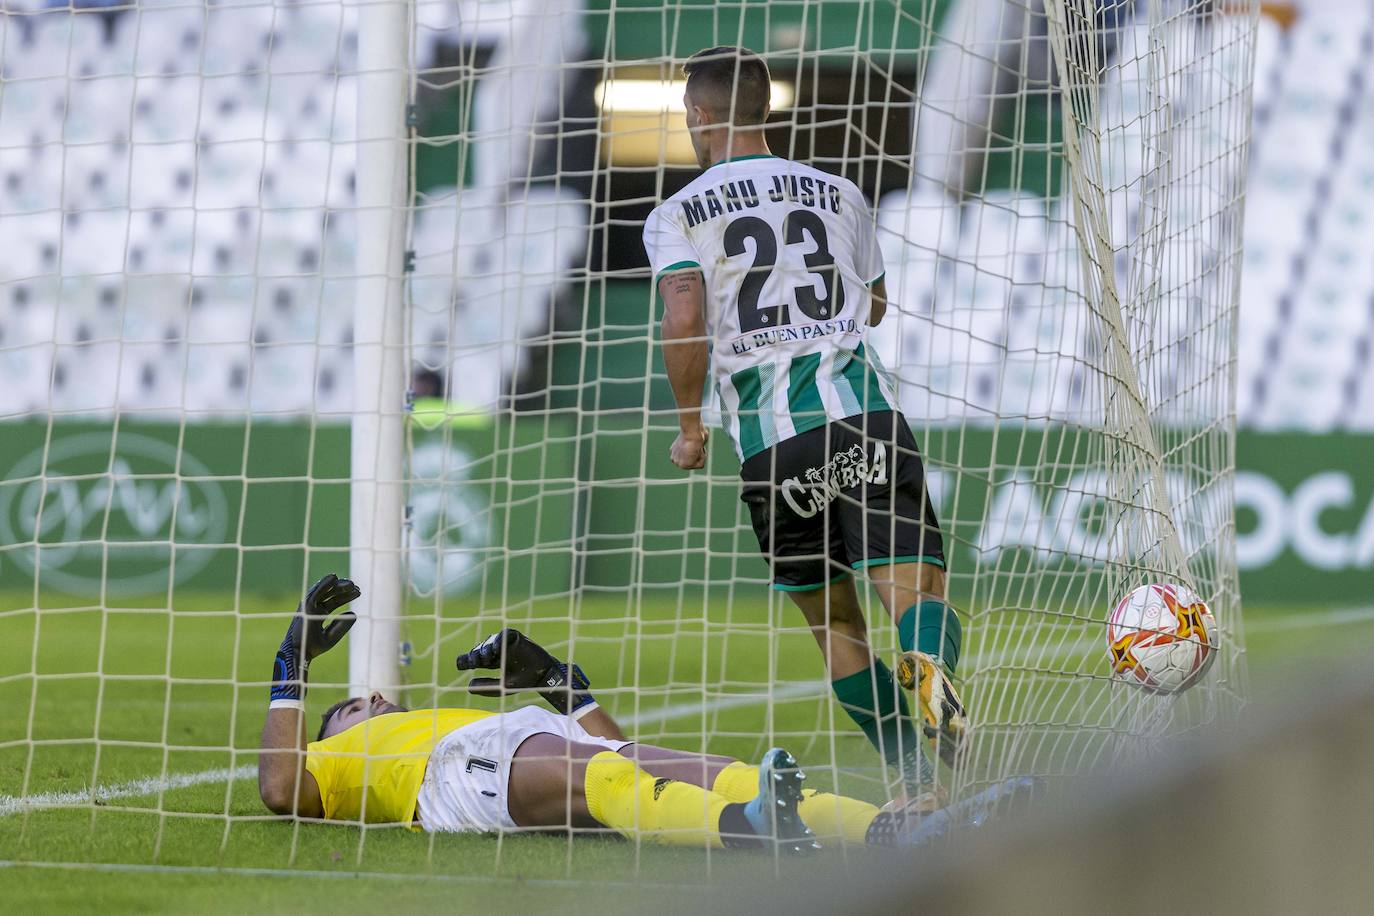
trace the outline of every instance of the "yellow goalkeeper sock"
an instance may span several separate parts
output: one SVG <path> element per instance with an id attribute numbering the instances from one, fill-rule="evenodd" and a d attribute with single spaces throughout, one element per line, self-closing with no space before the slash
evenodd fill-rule
<path id="1" fill-rule="evenodd" d="M 850 843 L 865 843 L 870 825 L 881 811 L 877 806 L 849 797 L 807 789 L 803 791 L 798 810 L 802 819 L 818 839 L 841 837 Z M 736 760 L 725 767 L 717 776 L 712 785 L 712 792 L 732 802 L 748 802 L 758 795 L 758 768 Z"/>
<path id="2" fill-rule="evenodd" d="M 710 790 L 732 802 L 750 802 L 758 795 L 759 772 L 757 767 L 740 761 L 736 761 L 729 764 L 718 773 Z"/>
<path id="3" fill-rule="evenodd" d="M 798 810 L 803 821 L 820 840 L 829 837 L 841 837 L 847 842 L 861 844 L 867 842 L 869 829 L 881 810 L 873 804 L 846 796 L 805 789 Z"/>
<path id="4" fill-rule="evenodd" d="M 751 832 L 743 813 L 743 805 L 695 785 L 666 778 L 656 778 L 638 767 L 633 761 L 614 752 L 597 753 L 587 764 L 584 790 L 589 812 L 599 822 L 628 838 L 637 837 L 662 844 L 720 848 L 725 846 L 750 845 L 750 838 L 725 840 L 721 833 L 747 835 Z"/>

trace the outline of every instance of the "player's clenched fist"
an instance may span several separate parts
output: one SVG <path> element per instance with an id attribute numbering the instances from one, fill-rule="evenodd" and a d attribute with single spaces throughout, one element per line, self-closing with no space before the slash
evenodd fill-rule
<path id="1" fill-rule="evenodd" d="M 276 655 L 270 699 L 274 702 L 284 700 L 294 704 L 302 702 L 310 661 L 337 645 L 357 620 L 351 611 L 340 614 L 331 621 L 329 617 L 335 611 L 359 597 L 362 591 L 351 581 L 331 573 L 324 576 L 312 586 L 300 604 Z"/>
<path id="2" fill-rule="evenodd" d="M 701 469 L 705 466 L 709 431 L 702 426 L 697 433 L 679 432 L 671 448 L 670 457 L 673 463 L 678 467 L 685 470 Z"/>

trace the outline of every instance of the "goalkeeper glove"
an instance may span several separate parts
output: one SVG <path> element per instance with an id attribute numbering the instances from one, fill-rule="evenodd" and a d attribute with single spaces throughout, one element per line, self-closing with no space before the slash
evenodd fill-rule
<path id="1" fill-rule="evenodd" d="M 360 596 L 360 589 L 349 579 L 341 579 L 331 573 L 323 577 L 312 586 L 300 604 L 276 655 L 270 694 L 270 707 L 286 706 L 302 708 L 309 665 L 312 660 L 335 646 L 351 628 L 357 618 L 351 611 L 342 613 L 330 622 L 326 622 L 331 613 Z"/>
<path id="2" fill-rule="evenodd" d="M 458 670 L 498 669 L 503 673 L 501 678 L 483 677 L 473 678 L 469 685 L 471 693 L 484 696 L 500 696 L 509 691 L 533 689 L 559 713 L 579 718 L 598 706 L 588 689 L 591 684 L 578 665 L 562 663 L 532 640 L 513 628 L 505 628 L 474 647 L 471 651 L 457 657 L 455 663 Z"/>

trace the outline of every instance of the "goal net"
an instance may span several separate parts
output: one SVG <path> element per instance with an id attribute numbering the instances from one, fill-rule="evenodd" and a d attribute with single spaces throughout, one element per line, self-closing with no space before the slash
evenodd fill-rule
<path id="1" fill-rule="evenodd" d="M 947 546 L 949 597 L 966 622 L 959 680 L 973 723 L 968 755 L 939 778 L 956 799 L 1009 776 L 1066 777 L 1229 717 L 1246 695 L 1232 505 L 1234 348 L 1256 0 L 781 0 L 744 4 L 594 0 L 167 0 L 63 7 L 9 0 L 0 16 L 0 861 L 208 867 L 577 875 L 579 845 L 531 867 L 517 844 L 280 824 L 266 816 L 254 780 L 272 654 L 304 588 L 328 570 L 354 577 L 365 591 L 350 642 L 311 668 L 310 722 L 333 701 L 373 688 L 409 705 L 512 709 L 532 698 L 470 699 L 452 658 L 502 626 L 516 626 L 589 673 L 597 698 L 639 742 L 750 759 L 783 744 L 805 765 L 813 786 L 883 802 L 890 788 L 877 756 L 834 700 L 810 631 L 769 579 L 738 495 L 738 463 L 718 430 L 707 470 L 686 476 L 667 461 L 677 418 L 656 342 L 659 311 L 638 234 L 650 209 L 697 174 L 681 115 L 680 61 L 702 47 L 739 43 L 763 53 L 776 79 L 768 138 L 774 152 L 853 179 L 873 203 L 893 307 L 869 340 L 889 369 L 922 453 Z M 1135 585 L 1185 583 L 1207 600 L 1218 622 L 1216 661 L 1199 685 L 1176 697 L 1151 696 L 1110 678 L 1104 627 L 1110 607 Z M 892 661 L 897 638 L 880 605 L 866 597 L 875 651 Z M 597 866 L 632 877 L 653 860 L 611 850 Z"/>

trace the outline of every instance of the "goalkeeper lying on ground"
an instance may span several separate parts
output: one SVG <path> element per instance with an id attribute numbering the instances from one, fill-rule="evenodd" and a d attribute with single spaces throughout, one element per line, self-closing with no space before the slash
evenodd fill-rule
<path id="1" fill-rule="evenodd" d="M 804 778 L 792 756 L 780 748 L 768 751 L 757 768 L 731 758 L 697 754 L 629 742 L 609 714 L 594 702 L 580 668 L 561 663 L 516 630 L 503 630 L 456 660 L 459 669 L 499 669 L 503 677 L 473 679 L 473 692 L 537 689 L 556 711 L 530 706 L 506 713 L 456 708 L 408 710 L 377 695 L 347 699 L 326 710 L 316 741 L 306 742 L 304 700 L 309 662 L 338 643 L 355 621 L 351 612 L 328 616 L 361 594 L 355 583 L 329 574 L 314 585 L 302 602 L 277 654 L 259 764 L 259 789 L 264 804 L 276 814 L 374 824 L 393 823 L 431 831 L 487 832 L 516 829 L 609 828 L 625 836 L 666 844 L 747 848 L 773 842 L 793 852 L 816 846 L 812 833 L 879 845 L 907 845 L 929 834 L 926 820 L 850 798 L 800 788 Z"/>

